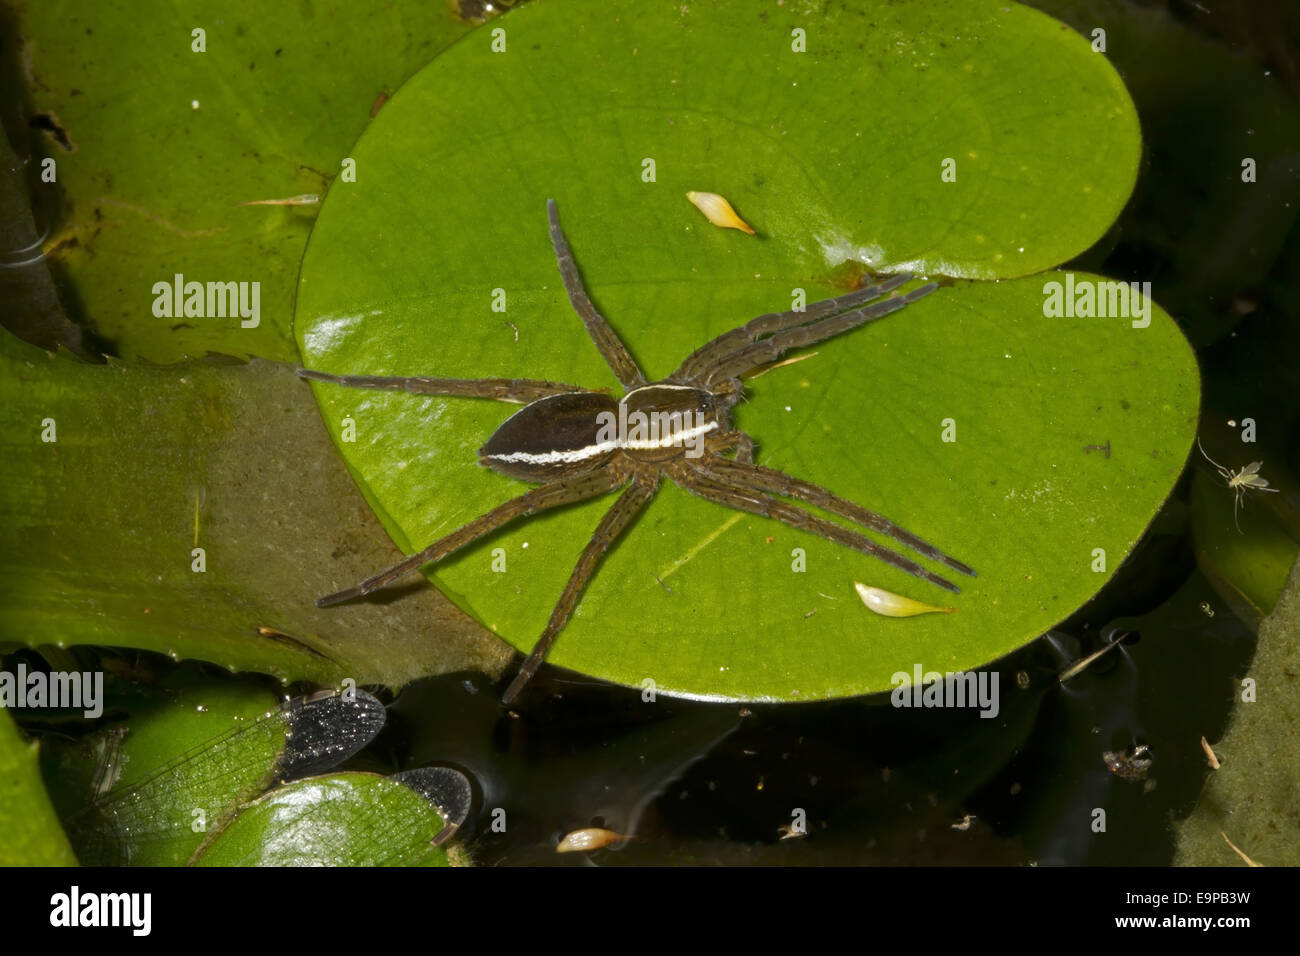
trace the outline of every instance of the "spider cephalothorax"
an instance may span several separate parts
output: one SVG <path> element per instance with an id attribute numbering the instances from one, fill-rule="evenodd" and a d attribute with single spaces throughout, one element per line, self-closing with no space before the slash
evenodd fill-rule
<path id="1" fill-rule="evenodd" d="M 974 571 L 883 517 L 817 486 L 753 462 L 753 440 L 731 425 L 730 410 L 743 394 L 741 378 L 793 349 L 815 344 L 891 313 L 936 290 L 933 282 L 901 295 L 889 295 L 913 277 L 905 273 L 799 310 L 763 315 L 704 344 L 665 380 L 649 382 L 585 291 L 552 199 L 548 204 L 550 234 L 566 290 L 595 345 L 627 392 L 619 400 L 602 391 L 541 380 L 342 376 L 301 369 L 302 377 L 346 386 L 493 399 L 526 405 L 497 429 L 479 451 L 479 463 L 516 479 L 540 485 L 479 517 L 363 583 L 317 600 L 323 607 L 368 594 L 424 564 L 438 560 L 516 518 L 626 488 L 604 516 L 581 554 L 540 638 L 502 698 L 511 703 L 535 673 L 575 607 L 602 554 L 653 497 L 664 477 L 700 497 L 735 509 L 769 517 L 872 556 L 951 591 L 960 590 L 944 578 L 859 533 L 782 500 L 791 497 L 894 539 L 922 556 L 970 576 Z"/>

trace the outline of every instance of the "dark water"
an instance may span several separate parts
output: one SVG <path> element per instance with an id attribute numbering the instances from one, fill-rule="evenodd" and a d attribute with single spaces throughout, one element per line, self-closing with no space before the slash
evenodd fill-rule
<path id="1" fill-rule="evenodd" d="M 419 681 L 396 696 L 376 688 L 389 705 L 387 728 L 350 766 L 390 771 L 439 762 L 457 766 L 474 782 L 475 802 L 464 836 L 474 858 L 484 864 L 804 863 L 1167 864 L 1174 853 L 1170 823 L 1191 811 L 1208 770 L 1199 739 L 1220 737 L 1255 648 L 1255 630 L 1229 612 L 1196 566 L 1186 475 L 1138 548 L 1101 593 L 1047 636 L 987 668 L 999 678 L 1000 713 L 990 720 L 971 710 L 894 708 L 886 696 L 801 705 L 727 705 L 656 699 L 544 668 L 521 714 L 503 713 L 497 688 L 469 673 Z M 1262 453 L 1276 470 L 1296 471 L 1297 366 L 1300 146 L 1249 117 L 1277 100 L 1296 109 L 1296 16 L 1283 4 L 1038 4 L 1088 36 L 1098 23 L 1110 27 L 1108 56 L 1125 77 L 1140 113 L 1146 148 L 1135 196 L 1107 237 L 1067 267 L 1153 284 L 1155 297 L 1179 322 L 1197 349 L 1204 379 L 1203 426 L 1250 417 L 1258 421 Z M 635 839 L 591 855 L 554 853 L 560 835 L 588 825 L 634 834 Z M 1056 677 L 1073 662 L 1120 636 L 1120 644 L 1064 685 Z M 1240 161 L 1249 154 L 1270 172 L 1247 194 L 1240 189 Z M 1106 754 L 1150 760 L 1144 772 L 1116 773 Z M 70 729 L 28 724 L 32 733 L 69 734 Z M 1105 811 L 1106 832 L 1093 832 L 1098 810 Z M 805 819 L 804 833 L 782 831 Z M 177 666 L 157 659 L 158 673 Z"/>

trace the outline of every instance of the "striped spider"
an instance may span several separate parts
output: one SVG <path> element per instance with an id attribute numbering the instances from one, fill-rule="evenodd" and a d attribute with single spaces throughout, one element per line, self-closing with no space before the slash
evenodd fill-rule
<path id="1" fill-rule="evenodd" d="M 730 411 L 743 395 L 742 378 L 789 351 L 824 341 L 896 311 L 937 289 L 933 282 L 901 295 L 889 295 L 913 277 L 908 272 L 801 310 L 762 315 L 698 348 L 667 378 L 651 383 L 586 293 L 553 201 L 547 201 L 550 235 L 566 292 L 596 347 L 627 392 L 621 399 L 579 386 L 527 379 L 454 379 L 336 375 L 300 368 L 300 377 L 337 385 L 439 395 L 486 398 L 526 405 L 504 422 L 478 451 L 479 464 L 537 487 L 504 503 L 355 586 L 318 599 L 322 608 L 371 593 L 421 566 L 441 559 L 515 519 L 626 488 L 604 515 L 581 554 L 538 641 L 504 694 L 503 703 L 511 704 L 533 676 L 569 618 L 603 554 L 654 496 L 664 477 L 707 501 L 776 520 L 884 561 L 908 573 L 956 593 L 960 588 L 910 559 L 876 543 L 860 533 L 815 515 L 781 498 L 817 507 L 899 542 L 917 554 L 969 576 L 976 572 L 881 516 L 813 484 L 753 462 L 752 438 L 731 426 Z"/>

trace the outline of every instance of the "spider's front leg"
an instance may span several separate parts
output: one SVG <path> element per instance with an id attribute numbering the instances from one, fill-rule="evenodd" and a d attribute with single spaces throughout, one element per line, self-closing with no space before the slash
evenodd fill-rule
<path id="1" fill-rule="evenodd" d="M 758 317 L 737 328 L 715 338 L 691 354 L 669 380 L 684 382 L 703 376 L 720 361 L 743 347 L 758 341 L 761 337 L 793 327 L 805 325 L 830 314 L 845 311 L 887 294 L 910 280 L 913 274 L 906 272 L 839 297 L 820 301 L 804 308 L 780 313 L 769 313 Z"/>
<path id="2" fill-rule="evenodd" d="M 488 398 L 510 403 L 525 404 L 553 395 L 594 391 L 583 387 L 541 380 L 493 378 L 473 379 L 457 379 L 421 377 L 349 375 L 336 375 L 299 367 L 295 373 L 301 378 L 349 387 L 457 397 Z"/>
<path id="3" fill-rule="evenodd" d="M 584 286 L 567 239 L 560 224 L 555 199 L 548 199 L 547 206 L 550 237 L 563 283 L 573 308 L 583 322 L 595 346 L 623 386 L 629 390 L 646 384 L 646 378 L 620 339 L 604 317 L 595 307 Z"/>
<path id="4" fill-rule="evenodd" d="M 698 377 L 706 387 L 717 381 L 743 376 L 755 367 L 778 360 L 785 352 L 819 343 L 898 311 L 938 289 L 937 283 L 929 283 L 902 295 L 892 297 L 804 325 L 785 329 L 719 358 L 708 368 L 701 371 Z"/>

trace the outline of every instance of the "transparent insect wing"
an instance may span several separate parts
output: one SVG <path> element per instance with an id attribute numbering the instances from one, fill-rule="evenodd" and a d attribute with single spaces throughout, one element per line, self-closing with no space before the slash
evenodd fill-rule
<path id="1" fill-rule="evenodd" d="M 194 807 L 206 810 L 208 824 L 265 790 L 276 779 L 293 779 L 330 768 L 364 747 L 381 730 L 386 712 L 382 703 L 360 689 L 351 700 L 335 693 L 296 699 L 203 742 L 158 767 L 139 782 L 123 788 L 114 785 L 121 772 L 122 736 L 110 737 L 96 771 L 91 802 L 64 821 L 83 865 L 118 865 L 136 862 L 154 865 L 183 865 L 203 840 L 203 831 L 192 830 Z"/>
<path id="2" fill-rule="evenodd" d="M 1241 469 L 1240 474 L 1242 476 L 1249 476 L 1258 473 L 1262 465 L 1262 461 L 1256 461 L 1248 464 Z"/>
<path id="3" fill-rule="evenodd" d="M 219 735 L 169 761 L 136 784 L 120 788 L 112 785 L 121 771 L 121 766 L 97 768 L 94 800 L 64 822 L 83 865 L 119 865 L 145 861 L 155 865 L 183 865 L 202 837 L 188 837 L 189 822 L 179 818 L 175 809 L 178 801 L 206 809 L 207 800 L 198 797 L 222 777 L 235 788 L 233 800 L 250 796 L 267 783 L 265 769 L 250 772 L 246 780 L 220 759 L 203 759 L 234 749 L 250 748 L 264 741 L 268 754 L 274 752 L 274 744 L 284 740 L 285 732 L 279 710 Z M 109 759 L 117 763 L 121 750 L 118 745 Z"/>

